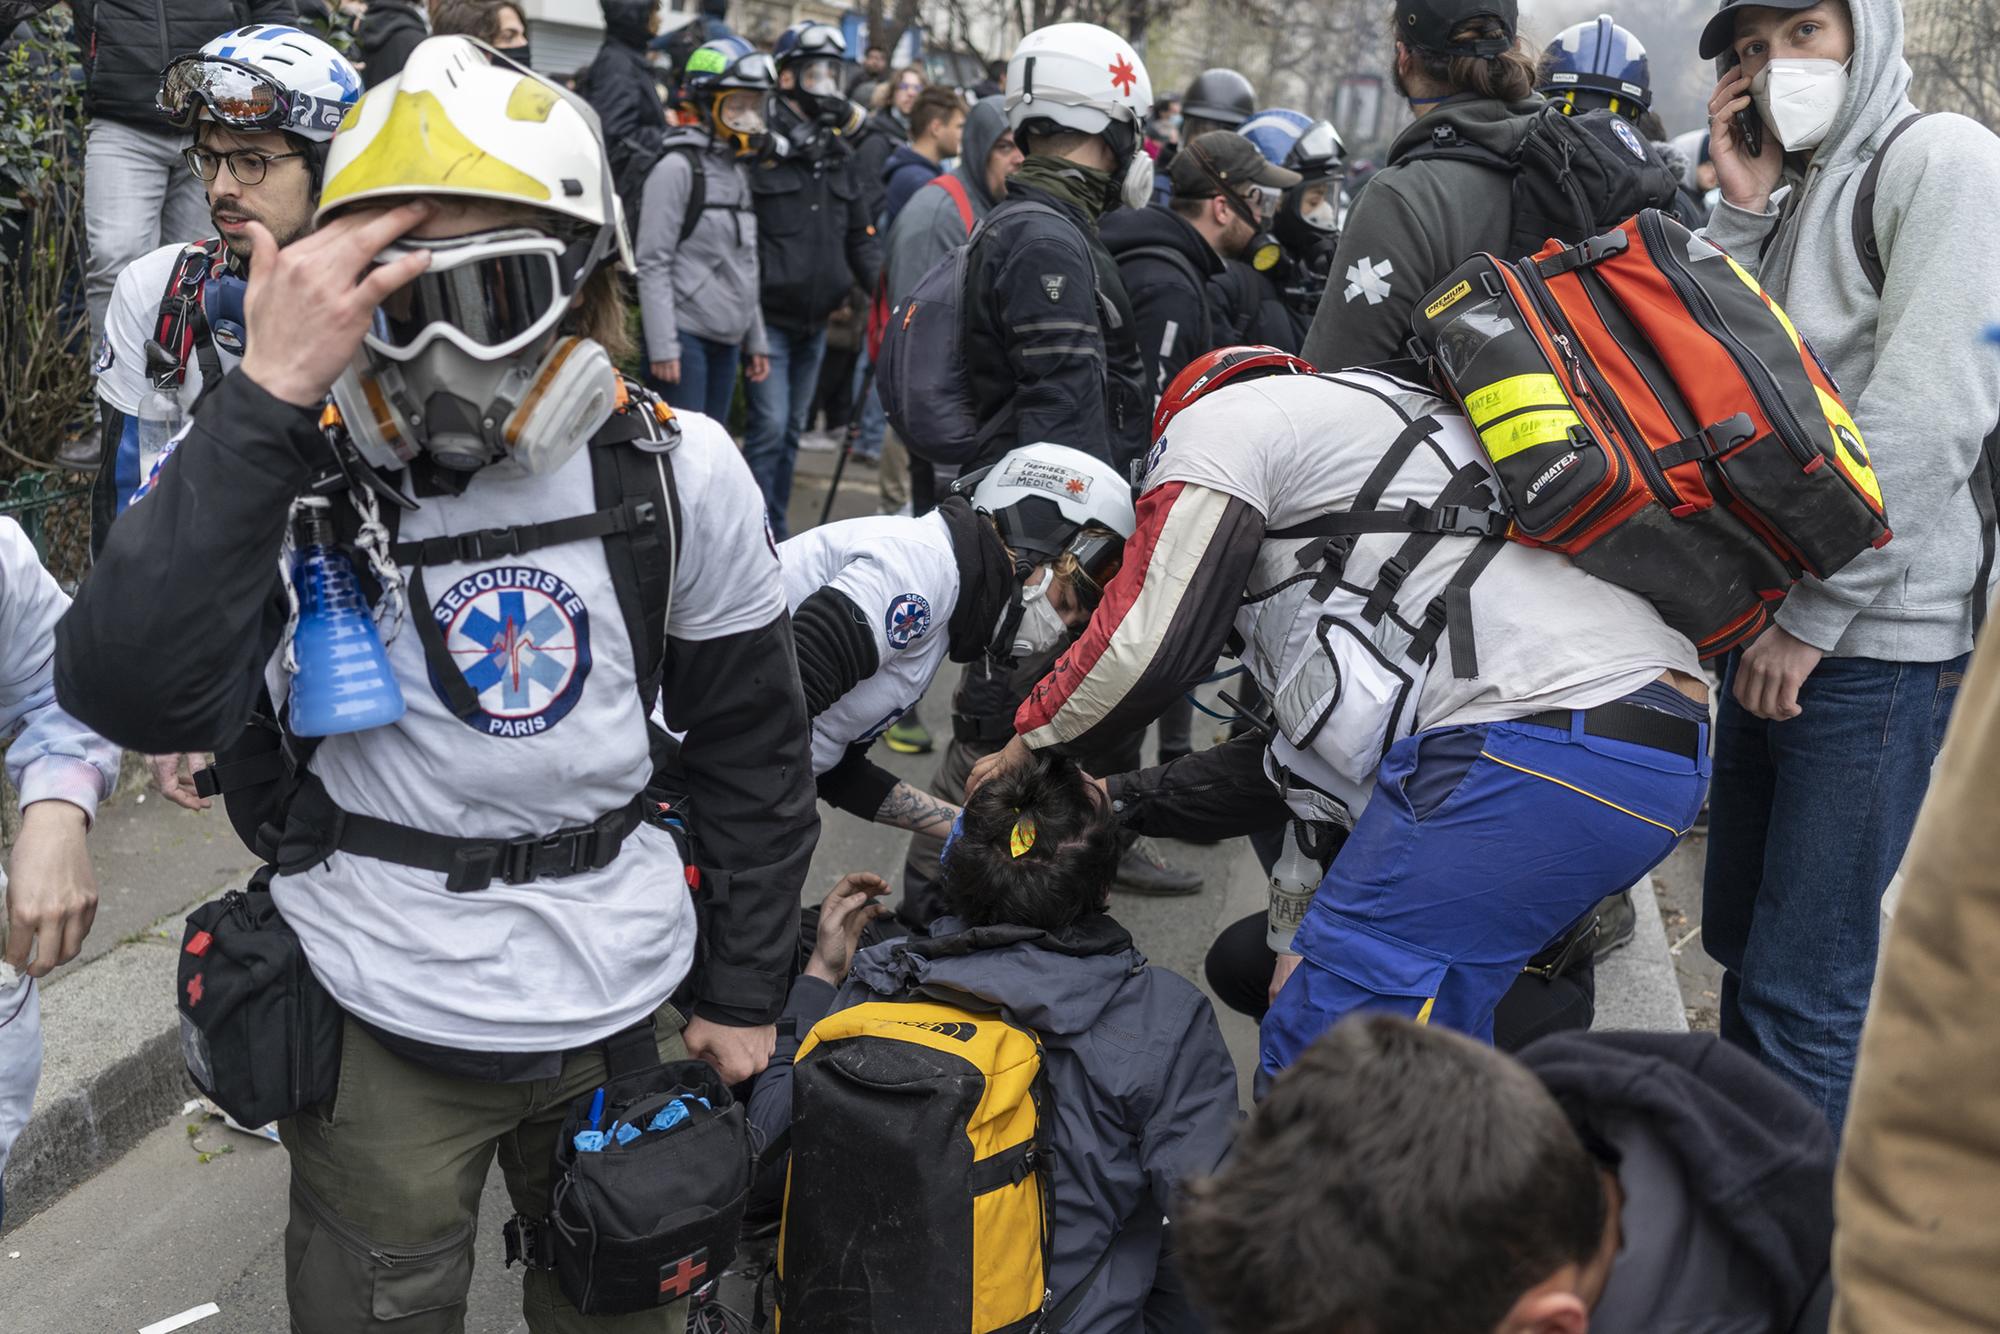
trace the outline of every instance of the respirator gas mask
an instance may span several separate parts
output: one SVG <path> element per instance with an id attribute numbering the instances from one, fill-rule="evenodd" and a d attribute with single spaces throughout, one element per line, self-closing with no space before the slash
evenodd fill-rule
<path id="1" fill-rule="evenodd" d="M 404 238 L 381 252 L 379 264 L 421 249 L 431 255 L 430 267 L 384 300 L 352 363 L 332 387 L 335 404 L 361 457 L 376 468 L 399 469 L 423 453 L 439 468 L 466 473 L 506 461 L 533 476 L 556 472 L 594 435 L 617 407 L 618 375 L 607 354 L 595 342 L 558 333 L 572 300 L 577 258 L 561 240 L 530 228 L 512 228 L 435 241 Z"/>
<path id="2" fill-rule="evenodd" d="M 1123 167 L 1114 177 L 1118 193 L 1115 199 L 1107 202 L 1112 208 L 1122 203 L 1125 207 L 1135 209 L 1146 207 L 1151 201 L 1154 185 L 1155 168 L 1153 158 L 1144 151 L 1142 136 L 1134 125 L 1115 121 L 1106 131 L 1106 137 Z"/>

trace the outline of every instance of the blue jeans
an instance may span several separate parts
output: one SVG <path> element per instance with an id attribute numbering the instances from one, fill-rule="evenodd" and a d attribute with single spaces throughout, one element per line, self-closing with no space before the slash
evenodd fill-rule
<path id="1" fill-rule="evenodd" d="M 1822 1110 L 1838 1136 L 1844 1122 L 1852 1076 L 1877 961 L 1881 900 L 1909 841 L 1968 657 L 1963 656 L 1943 663 L 1904 663 L 1862 658 L 1825 658 L 1799 692 L 1800 716 L 1778 724 L 1754 717 L 1736 702 L 1733 691 L 1737 660 L 1732 656 L 1723 685 L 1702 906 L 1705 949 L 1725 970 L 1720 999 L 1721 1036 L 1752 1053 Z"/>
<path id="2" fill-rule="evenodd" d="M 729 419 L 741 357 L 740 346 L 720 343 L 684 332 L 681 336 L 680 380 L 676 383 L 649 381 L 677 409 L 702 413 L 726 425 Z"/>
<path id="3" fill-rule="evenodd" d="M 748 385 L 745 459 L 764 496 L 772 533 L 780 542 L 789 536 L 788 510 L 799 438 L 812 407 L 826 344 L 825 326 L 806 333 L 767 325 L 766 334 L 769 346 L 770 374 L 763 382 Z"/>
<path id="4" fill-rule="evenodd" d="M 1518 722 L 1430 730 L 1396 743 L 1380 765 L 1377 787 L 1320 885 L 1293 944 L 1302 960 L 1261 1024 L 1259 1087 L 1292 1063 L 1315 1038 L 1355 1009 L 1382 1010 L 1492 1041 L 1494 1009 L 1535 953 L 1590 912 L 1601 899 L 1632 884 L 1666 857 L 1699 813 L 1710 772 L 1705 724 L 1699 758 L 1586 734 L 1574 713 L 1570 730 Z"/>

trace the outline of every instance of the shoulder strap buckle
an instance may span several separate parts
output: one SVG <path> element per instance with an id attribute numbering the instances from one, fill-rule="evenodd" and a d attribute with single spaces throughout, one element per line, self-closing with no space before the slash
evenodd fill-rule
<path id="1" fill-rule="evenodd" d="M 1385 560 L 1380 567 L 1375 586 L 1362 610 L 1363 619 L 1371 625 L 1378 624 L 1394 605 L 1395 596 L 1411 572 L 1400 552 Z"/>

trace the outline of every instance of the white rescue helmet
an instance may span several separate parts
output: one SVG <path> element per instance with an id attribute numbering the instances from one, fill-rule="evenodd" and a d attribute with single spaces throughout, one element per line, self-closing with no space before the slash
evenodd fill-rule
<path id="1" fill-rule="evenodd" d="M 347 115 L 331 144 L 316 222 L 363 201 L 387 204 L 414 197 L 450 196 L 532 206 L 583 223 L 596 237 L 571 279 L 578 282 L 608 256 L 634 267 L 597 115 L 582 99 L 467 36 L 431 36 L 416 46 L 400 72 L 367 91 Z"/>
<path id="2" fill-rule="evenodd" d="M 966 495 L 975 510 L 992 518 L 1004 542 L 1016 555 L 1016 574 L 1024 578 L 1036 565 L 1052 564 L 1066 553 L 1076 557 L 1081 572 L 1095 587 L 1082 591 L 1090 600 L 1118 570 L 1124 542 L 1137 529 L 1131 484 L 1112 465 L 1074 448 L 1042 442 L 1011 451 L 987 469 L 962 479 L 955 489 Z"/>
<path id="3" fill-rule="evenodd" d="M 1153 89 L 1143 61 L 1127 40 L 1094 23 L 1071 22 L 1047 26 L 1029 33 L 1016 48 L 1008 64 L 1005 103 L 1009 125 L 1017 134 L 1041 121 L 1061 129 L 1105 137 L 1113 146 L 1123 202 L 1130 207 L 1143 207 L 1150 197 L 1152 160 L 1143 150 L 1143 125 L 1153 103 Z"/>

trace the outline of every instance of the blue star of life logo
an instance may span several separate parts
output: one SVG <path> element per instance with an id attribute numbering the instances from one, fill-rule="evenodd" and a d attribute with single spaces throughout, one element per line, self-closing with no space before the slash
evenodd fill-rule
<path id="1" fill-rule="evenodd" d="M 927 600 L 917 593 L 907 592 L 891 601 L 885 620 L 885 635 L 891 647 L 898 650 L 904 649 L 927 632 L 931 623 L 931 613 Z"/>
<path id="2" fill-rule="evenodd" d="M 588 611 L 581 597 L 560 577 L 531 567 L 499 567 L 467 576 L 446 589 L 432 608 L 452 661 L 479 698 L 482 709 L 463 721 L 491 736 L 518 737 L 538 735 L 559 723 L 578 702 L 591 666 Z M 446 698 L 433 669 L 432 684 L 441 699 Z"/>

